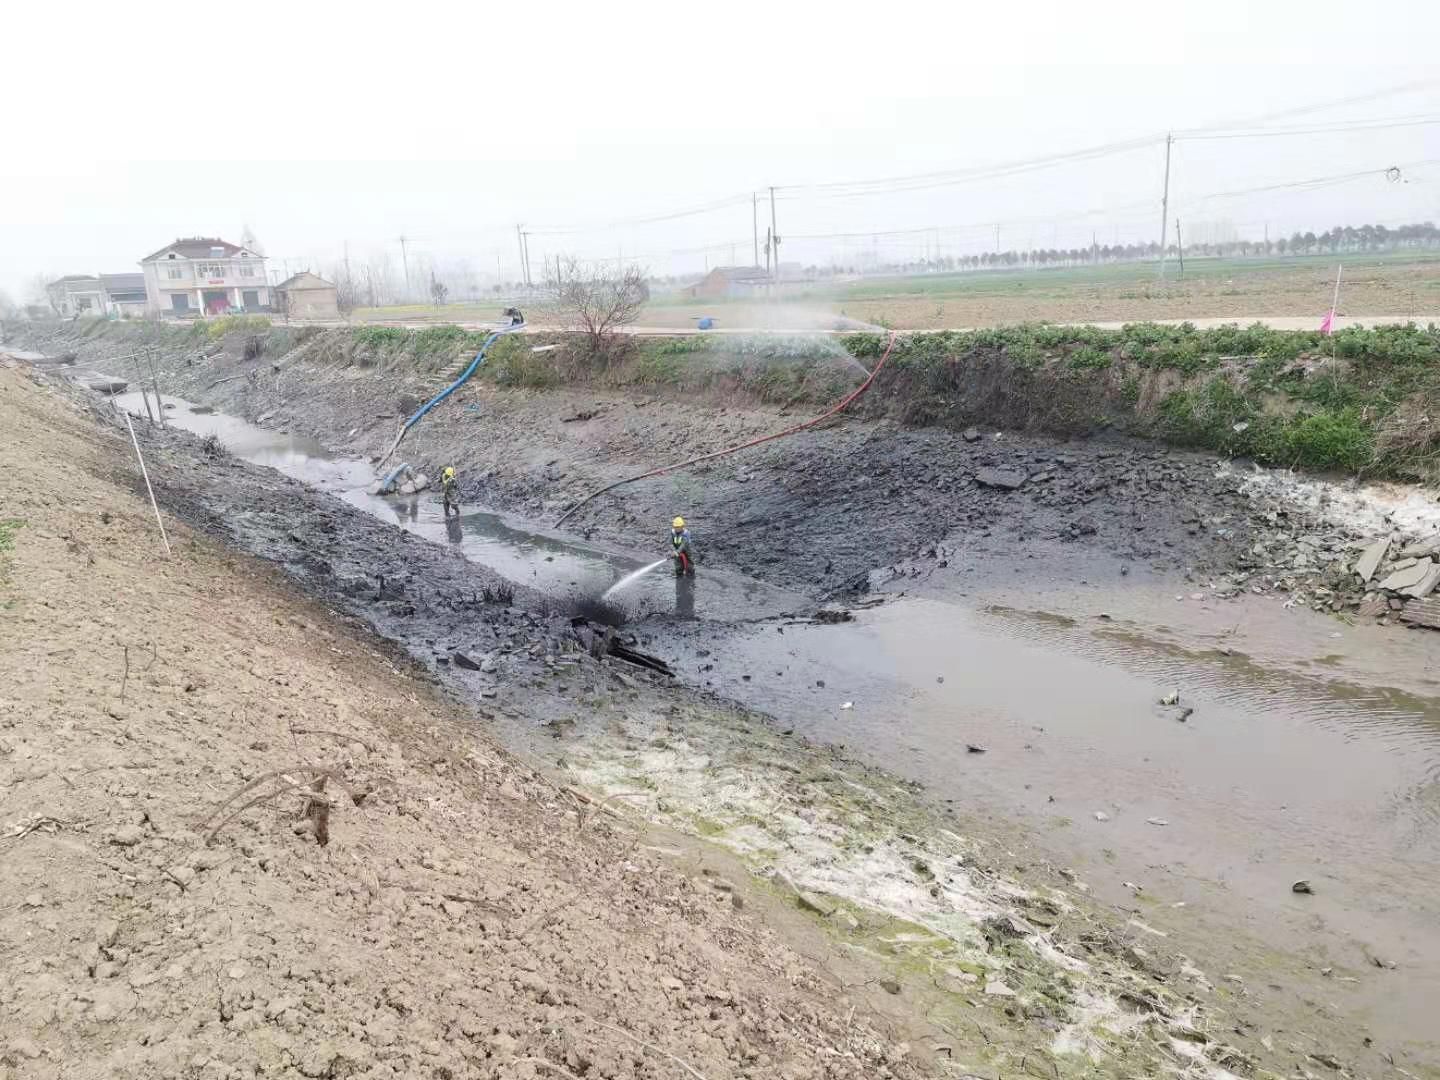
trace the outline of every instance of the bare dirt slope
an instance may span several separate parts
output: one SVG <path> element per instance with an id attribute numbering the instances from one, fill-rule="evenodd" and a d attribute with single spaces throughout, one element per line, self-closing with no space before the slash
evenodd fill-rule
<path id="1" fill-rule="evenodd" d="M 173 558 L 160 558 L 154 519 L 124 460 L 130 447 L 75 407 L 12 370 L 0 369 L 0 515 L 10 542 L 0 547 L 0 849 L 7 869 L 0 884 L 0 1075 L 12 1077 L 734 1077 L 909 1077 L 925 1072 L 828 982 L 721 892 L 666 867 L 622 822 L 574 800 L 476 735 L 464 712 L 376 639 L 302 599 L 270 570 L 172 523 Z"/>

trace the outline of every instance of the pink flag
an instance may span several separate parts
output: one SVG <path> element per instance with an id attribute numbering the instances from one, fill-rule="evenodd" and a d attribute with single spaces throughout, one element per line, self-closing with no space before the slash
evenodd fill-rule
<path id="1" fill-rule="evenodd" d="M 1338 306 L 1338 300 L 1343 266 L 1337 264 L 1337 275 L 1331 309 L 1322 321 L 1320 328 L 1320 334 L 1328 336 L 1334 333 L 1333 326 Z"/>

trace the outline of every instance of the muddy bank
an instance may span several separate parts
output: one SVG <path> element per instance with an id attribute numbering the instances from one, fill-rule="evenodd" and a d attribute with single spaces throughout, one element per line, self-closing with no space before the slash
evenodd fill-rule
<path id="1" fill-rule="evenodd" d="M 733 896 L 759 896 L 716 889 L 699 862 L 662 854 L 675 840 L 581 800 L 498 748 L 475 726 L 473 711 L 437 690 L 426 668 L 296 588 L 323 579 L 254 529 L 233 535 L 282 562 L 287 578 L 169 517 L 174 557 L 161 559 L 149 505 L 123 468 L 127 436 L 8 370 L 0 369 L 1 459 L 5 505 L 0 553 L 0 839 L 8 872 L 0 888 L 5 983 L 0 992 L 0 1073 L 7 1077 L 442 1077 L 493 1080 L 571 1075 L 658 1079 L 683 1066 L 701 1075 L 861 1078 L 934 1076 L 935 1030 L 892 1007 L 886 1020 L 865 1004 L 866 969 L 831 957 L 832 970 L 799 955 Z M 210 526 L 286 497 L 228 468 L 203 486 L 234 492 L 193 515 Z M 169 508 L 192 500 L 172 474 L 209 469 L 200 448 L 156 436 L 146 447 Z M 399 615 L 351 597 L 344 604 L 378 623 Z M 434 568 L 395 536 L 393 558 Z"/>
<path id="2" fill-rule="evenodd" d="M 492 722 L 523 730 L 557 767 L 610 792 L 623 807 L 635 782 L 646 807 L 702 835 L 717 837 L 745 857 L 755 875 L 828 930 L 838 926 L 853 955 L 876 958 L 893 973 L 876 978 L 876 993 L 960 1010 L 947 1020 L 933 1011 L 958 1060 L 1014 1065 L 1041 1050 L 1061 1072 L 1098 1068 L 1118 1076 L 1150 1072 L 1162 1062 L 1184 1062 L 1195 1044 L 1212 1065 L 1308 1059 L 1360 1044 L 1360 1034 L 1323 1036 L 1287 1001 L 1244 1002 L 1238 1034 L 1230 997 L 1204 965 L 1164 953 L 1162 940 L 1091 904 L 1085 884 L 1063 874 L 1025 879 L 1036 864 L 1017 849 L 967 838 L 963 822 L 953 822 L 958 840 L 944 840 L 945 820 L 893 777 L 854 765 L 841 755 L 796 745 L 752 717 L 699 695 L 650 689 L 646 678 L 563 650 L 553 656 L 521 657 L 500 687 Z M 186 484 L 182 475 L 205 467 L 199 442 L 157 433 L 146 437 L 158 457 L 162 477 L 164 497 L 214 528 L 259 513 L 291 483 L 279 478 L 230 483 L 250 468 L 230 463 L 210 478 L 220 495 Z M 436 597 L 424 592 L 412 615 L 388 606 L 405 602 L 336 589 L 322 595 L 380 626 L 406 619 L 416 624 L 403 638 L 419 660 L 457 689 L 476 692 L 437 658 L 425 626 L 443 641 L 450 614 Z M 368 538 L 360 551 L 336 540 L 342 572 L 403 562 L 442 576 L 445 568 L 392 528 L 368 535 L 357 521 L 355 532 Z M 262 529 L 236 529 L 227 535 L 280 558 L 296 579 L 323 590 L 325 574 L 306 567 L 302 542 L 278 537 L 272 520 Z M 312 511 L 337 523 L 327 536 L 348 534 L 354 511 L 317 506 Z M 1272 1022 L 1287 1031 L 1291 1046 L 1273 1051 L 1262 1026 Z M 537 614 L 524 654 L 544 646 L 548 624 Z M 728 757 L 739 784 L 716 787 L 714 768 Z M 969 1026 L 980 1017 L 989 1042 L 977 1044 Z M 799 845 L 805 857 L 775 857 Z M 291 513 L 311 513 L 299 504 L 284 503 Z M 697 784 L 707 788 L 706 800 L 695 799 Z"/>

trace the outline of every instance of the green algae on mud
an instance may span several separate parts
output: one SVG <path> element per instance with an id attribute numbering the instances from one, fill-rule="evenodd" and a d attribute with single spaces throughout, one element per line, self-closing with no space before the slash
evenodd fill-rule
<path id="1" fill-rule="evenodd" d="M 723 847 L 742 860 L 760 889 L 805 913 L 839 949 L 866 958 L 891 974 L 881 984 L 914 1000 L 930 1021 L 954 1037 L 953 1055 L 970 1067 L 1045 1069 L 1034 1075 L 1126 1077 L 1192 1069 L 1211 1076 L 1266 1075 L 1255 1063 L 1266 1054 L 1257 1037 L 1245 1048 L 1230 1045 L 1234 1024 L 1204 973 L 1188 961 L 1159 956 L 1136 919 L 1119 928 L 1085 896 L 1085 885 L 1064 874 L 1023 882 L 1005 845 L 979 837 L 926 802 L 918 785 L 786 736 L 745 713 L 714 706 L 673 705 L 665 712 L 648 712 L 633 702 L 609 704 L 564 747 L 561 763 L 567 778 L 666 825 Z"/>

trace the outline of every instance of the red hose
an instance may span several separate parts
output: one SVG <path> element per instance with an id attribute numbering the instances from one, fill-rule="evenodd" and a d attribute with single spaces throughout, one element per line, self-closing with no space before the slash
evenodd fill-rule
<path id="1" fill-rule="evenodd" d="M 841 412 L 867 390 L 888 361 L 897 338 L 896 332 L 892 331 L 889 341 L 879 362 L 862 384 L 843 398 L 838 404 L 816 417 L 786 429 L 729 448 L 658 468 L 615 482 L 590 494 L 566 511 L 555 523 L 556 529 L 581 508 L 599 496 L 626 484 L 662 475 L 671 471 L 715 459 L 805 430 Z"/>

